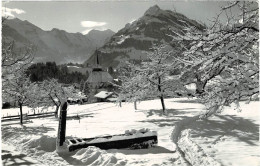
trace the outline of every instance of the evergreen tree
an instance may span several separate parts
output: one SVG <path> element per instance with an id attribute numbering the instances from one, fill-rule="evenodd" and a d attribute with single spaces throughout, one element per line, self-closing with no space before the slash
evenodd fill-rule
<path id="1" fill-rule="evenodd" d="M 82 80 L 86 80 L 87 76 L 79 72 L 74 72 L 70 73 L 66 65 L 57 66 L 55 62 L 47 62 L 44 64 L 45 63 L 40 63 L 32 64 L 28 69 L 26 72 L 30 77 L 30 80 L 33 82 L 43 81 L 49 79 L 53 79 L 51 78 L 58 79 L 59 83 L 71 84 L 75 83 L 79 84 L 81 81 Z"/>

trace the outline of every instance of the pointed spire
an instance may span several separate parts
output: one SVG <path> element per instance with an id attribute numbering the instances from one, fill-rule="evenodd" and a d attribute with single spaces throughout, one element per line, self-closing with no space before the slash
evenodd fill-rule
<path id="1" fill-rule="evenodd" d="M 98 50 L 96 50 L 97 60 L 96 58 L 97 62 L 97 67 L 99 65 L 98 52 Z"/>

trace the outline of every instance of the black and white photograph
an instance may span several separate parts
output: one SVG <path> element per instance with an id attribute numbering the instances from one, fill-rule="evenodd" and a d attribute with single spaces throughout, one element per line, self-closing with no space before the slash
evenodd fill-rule
<path id="1" fill-rule="evenodd" d="M 2 0 L 1 5 L 1 149 L 1 166 L 68 166 L 75 165 L 98 166 L 260 166 L 260 142 L 259 137 L 260 113 L 259 90 L 259 1 L 255 0 L 233 1 L 157 0 L 41 0 Z"/>

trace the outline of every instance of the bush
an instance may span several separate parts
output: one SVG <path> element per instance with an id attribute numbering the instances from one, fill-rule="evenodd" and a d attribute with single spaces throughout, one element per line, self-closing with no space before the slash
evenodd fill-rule
<path id="1" fill-rule="evenodd" d="M 7 109 L 11 107 L 11 104 L 9 102 L 5 102 L 4 104 L 3 102 L 2 109 Z"/>

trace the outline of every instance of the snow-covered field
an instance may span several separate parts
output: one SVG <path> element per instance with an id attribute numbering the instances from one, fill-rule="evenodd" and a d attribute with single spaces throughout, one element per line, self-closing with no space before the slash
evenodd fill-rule
<path id="1" fill-rule="evenodd" d="M 160 100 L 155 100 L 145 101 L 138 104 L 138 110 L 134 110 L 134 104 L 123 103 L 121 108 L 113 103 L 100 103 L 80 105 L 69 105 L 66 136 L 89 138 L 103 135 L 122 134 L 126 130 L 147 128 L 157 131 L 158 135 L 158 146 L 147 149 L 139 149 L 135 150 L 121 149 L 100 150 L 99 148 L 93 147 L 86 148 L 75 152 L 58 155 L 55 151 L 55 147 L 58 124 L 58 120 L 53 117 L 27 120 L 23 126 L 19 126 L 19 121 L 7 122 L 2 122 L 2 159 L 3 165 L 90 165 L 159 165 L 187 165 L 187 163 L 176 150 L 176 146 L 171 140 L 170 136 L 174 126 L 178 122 L 184 119 L 195 115 L 204 110 L 203 105 L 199 104 L 194 100 L 190 100 L 185 98 L 177 99 L 166 99 L 167 115 L 162 114 Z M 191 146 L 197 143 L 199 151 L 203 151 L 202 155 L 208 156 L 212 159 L 208 165 L 215 163 L 226 165 L 244 165 L 250 161 L 250 165 L 259 165 L 260 157 L 257 152 L 259 148 L 259 102 L 252 102 L 248 105 L 242 104 L 243 111 L 240 113 L 235 112 L 232 108 L 226 108 L 223 114 L 213 117 L 206 121 L 199 121 L 189 126 L 190 130 L 185 130 L 182 135 L 192 142 Z M 6 110 L 2 110 L 2 115 L 11 114 L 18 115 L 18 109 L 10 109 Z M 24 112 L 28 114 L 28 108 L 24 108 Z M 49 112 L 55 109 L 50 107 Z M 76 118 L 78 114 L 80 119 Z M 187 150 L 189 148 L 187 143 Z"/>

